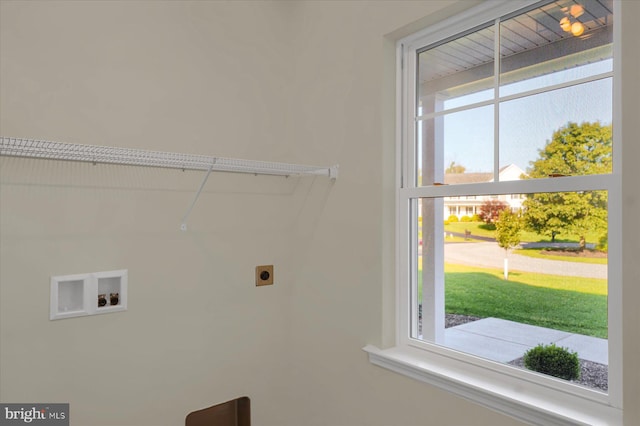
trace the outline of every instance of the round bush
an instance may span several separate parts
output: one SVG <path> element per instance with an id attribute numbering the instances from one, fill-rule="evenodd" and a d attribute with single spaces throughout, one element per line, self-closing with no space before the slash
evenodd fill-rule
<path id="1" fill-rule="evenodd" d="M 493 223 L 486 224 L 488 223 L 484 223 L 478 226 L 481 229 L 492 231 L 495 231 L 496 229 L 496 225 Z"/>
<path id="2" fill-rule="evenodd" d="M 477 214 L 475 214 L 471 217 L 471 221 L 474 222 L 482 222 L 482 218 Z"/>
<path id="3" fill-rule="evenodd" d="M 600 238 L 596 248 L 601 251 L 606 252 L 608 251 L 608 235 L 606 234 Z"/>
<path id="4" fill-rule="evenodd" d="M 447 220 L 451 223 L 455 222 L 459 222 L 459 220 L 457 216 L 455 215 L 450 215 Z"/>
<path id="5" fill-rule="evenodd" d="M 580 366 L 577 352 L 571 352 L 565 348 L 556 346 L 554 343 L 549 345 L 539 345 L 527 351 L 524 356 L 524 363 L 525 367 L 531 370 L 567 380 L 574 380 L 580 378 Z"/>
<path id="6" fill-rule="evenodd" d="M 465 215 L 460 218 L 461 223 L 462 222 L 470 222 L 472 221 L 470 216 Z"/>

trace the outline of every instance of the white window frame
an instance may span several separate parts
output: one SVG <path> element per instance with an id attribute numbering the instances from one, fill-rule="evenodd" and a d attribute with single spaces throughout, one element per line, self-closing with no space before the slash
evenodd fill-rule
<path id="1" fill-rule="evenodd" d="M 567 177 L 559 179 L 539 179 L 442 186 L 417 186 L 412 178 L 417 175 L 413 154 L 415 150 L 416 82 L 416 51 L 422 48 L 540 2 L 527 0 L 498 0 L 483 3 L 449 19 L 438 23 L 398 41 L 396 53 L 397 71 L 396 194 L 396 345 L 383 350 L 370 345 L 365 348 L 372 363 L 452 392 L 460 396 L 528 423 L 549 425 L 582 424 L 622 424 L 622 304 L 621 194 L 620 87 L 620 20 L 616 18 L 613 37 L 613 172 L 609 175 Z M 551 377 L 511 367 L 410 337 L 412 323 L 411 306 L 411 255 L 412 238 L 409 200 L 424 197 L 444 197 L 574 191 L 581 190 L 603 189 L 608 191 L 609 210 L 608 311 L 609 389 L 607 394 L 582 387 Z M 614 16 L 620 16 L 619 2 L 614 1 Z"/>

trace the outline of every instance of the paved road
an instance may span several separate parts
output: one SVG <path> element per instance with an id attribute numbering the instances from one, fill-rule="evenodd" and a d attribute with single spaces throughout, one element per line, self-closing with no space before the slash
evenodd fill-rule
<path id="1" fill-rule="evenodd" d="M 560 275 L 597 278 L 607 278 L 607 265 L 593 264 L 561 261 L 541 259 L 518 255 L 512 252 L 509 255 L 509 271 L 517 270 L 521 271 Z M 494 242 L 481 242 L 477 243 L 453 243 L 445 244 L 445 260 L 449 262 L 474 266 L 480 266 L 498 268 L 502 269 L 505 255 L 505 251 Z"/>

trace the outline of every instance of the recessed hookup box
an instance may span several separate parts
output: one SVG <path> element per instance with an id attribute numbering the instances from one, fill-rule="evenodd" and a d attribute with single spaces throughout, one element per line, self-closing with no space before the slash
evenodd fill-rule
<path id="1" fill-rule="evenodd" d="M 274 279 L 274 269 L 273 265 L 263 265 L 259 266 L 256 266 L 255 274 L 256 280 L 256 286 L 260 286 L 273 285 Z"/>

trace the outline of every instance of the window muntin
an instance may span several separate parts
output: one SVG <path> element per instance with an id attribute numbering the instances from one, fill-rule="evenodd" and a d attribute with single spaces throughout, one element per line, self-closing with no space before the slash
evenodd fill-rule
<path id="1" fill-rule="evenodd" d="M 500 115 L 502 106 L 507 102 L 612 78 L 611 45 L 598 46 L 600 52 L 608 50 L 594 65 L 582 60 L 595 52 L 590 44 L 588 55 L 584 52 L 583 59 L 577 60 L 575 55 L 570 59 L 577 61 L 565 71 L 550 70 L 550 74 L 537 72 L 545 67 L 532 67 L 527 71 L 533 71 L 524 79 L 510 79 L 514 74 L 503 73 L 493 77 L 494 85 L 493 90 L 484 88 L 478 92 L 493 92 L 491 101 L 465 98 L 474 92 L 469 91 L 458 98 L 441 99 L 431 93 L 429 98 L 415 99 L 425 92 L 419 90 L 419 64 L 415 67 L 416 74 L 407 74 L 416 80 L 407 86 L 408 118 L 408 143 L 404 148 L 404 178 L 400 181 L 409 184 L 399 191 L 399 216 L 410 218 L 408 222 L 400 219 L 400 229 L 407 233 L 399 241 L 407 243 L 408 251 L 400 250 L 400 268 L 407 267 L 408 273 L 400 272 L 400 286 L 410 284 L 409 291 L 400 290 L 400 295 L 408 295 L 400 301 L 410 301 L 407 307 L 399 307 L 409 320 L 407 325 L 400 324 L 400 341 L 413 347 L 418 342 L 432 342 L 418 347 L 444 354 L 428 345 L 439 342 L 444 330 L 444 302 L 437 303 L 437 299 L 444 300 L 444 277 L 443 248 L 446 236 L 441 225 L 444 221 L 443 212 L 460 211 L 458 206 L 445 208 L 443 200 L 455 197 L 464 199 L 470 196 L 485 197 L 496 200 L 506 195 L 538 192 L 600 190 L 616 192 L 615 185 L 616 179 L 612 179 L 610 170 L 594 179 L 580 173 L 569 179 L 521 179 L 529 177 L 525 173 L 505 179 L 501 174 L 506 167 L 501 160 L 502 141 L 500 122 L 505 119 Z M 446 168 L 451 164 L 443 158 L 447 140 L 442 125 L 447 116 L 482 108 L 492 106 L 495 112 L 489 124 L 494 129 L 492 150 L 489 155 L 493 158 L 492 178 L 475 181 L 454 182 L 445 180 Z M 557 1 L 543 7 L 548 16 L 551 7 L 559 7 L 555 15 L 575 2 Z M 422 299 L 428 301 L 422 308 L 422 323 L 418 305 L 413 303 L 418 297 L 418 279 L 422 280 Z M 410 55 L 424 55 L 427 50 L 414 43 L 406 52 Z M 420 122 L 433 121 L 432 137 L 420 130 Z M 424 46 L 439 46 L 431 34 Z M 437 99 L 447 105 L 437 106 L 425 104 L 432 99 Z M 610 2 L 599 0 L 598 5 L 609 11 Z M 619 360 L 619 347 L 615 346 L 613 360 Z M 609 16 L 601 21 L 610 26 L 613 19 Z M 616 287 L 607 294 L 615 295 L 616 301 L 619 293 Z M 550 129 L 540 149 L 556 129 Z M 427 273 L 418 275 L 418 262 Z M 418 220 L 420 214 L 433 219 Z M 459 359 L 460 354 L 456 352 L 448 355 Z M 614 391 L 615 400 L 619 401 L 619 391 Z M 620 320 L 613 312 L 614 324 Z M 511 14 L 508 19 L 516 18 L 519 14 Z M 613 265 L 620 266 L 616 259 L 612 259 Z M 418 331 L 423 334 L 421 339 L 416 338 Z M 476 363 L 471 357 L 464 362 Z M 620 345 L 614 329 L 614 340 Z M 447 36 L 448 43 L 456 37 Z M 567 57 L 558 60 L 569 63 Z M 599 119 L 603 124 L 608 125 L 605 119 Z M 416 253 L 425 253 L 420 259 Z M 401 206 L 407 202 L 408 210 Z M 468 166 L 457 161 L 456 165 Z M 533 15 L 534 8 L 527 13 Z M 471 132 L 466 133 L 471 136 L 477 136 Z M 617 285 L 615 279 L 610 285 Z M 500 68 L 500 63 L 493 66 Z M 534 177 L 551 177 L 547 175 Z M 412 63 L 410 58 L 406 63 Z"/>

